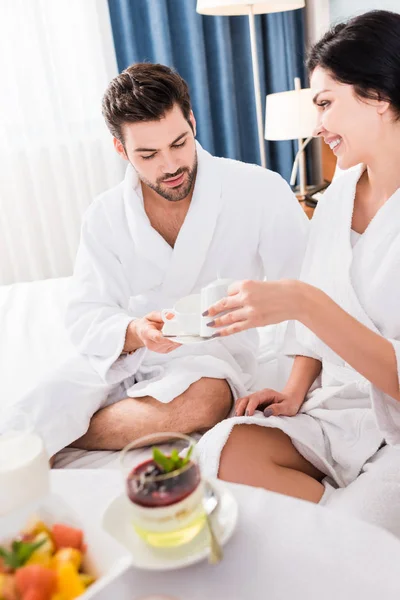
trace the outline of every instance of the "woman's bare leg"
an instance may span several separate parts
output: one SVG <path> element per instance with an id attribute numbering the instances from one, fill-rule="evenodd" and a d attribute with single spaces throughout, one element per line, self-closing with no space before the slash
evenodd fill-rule
<path id="1" fill-rule="evenodd" d="M 219 478 L 227 481 L 265 488 L 272 491 L 318 503 L 324 493 L 324 487 L 320 482 L 324 475 L 303 457 L 296 449 L 287 435 L 278 429 L 253 425 L 242 424 L 234 427 L 222 452 L 220 461 Z"/>

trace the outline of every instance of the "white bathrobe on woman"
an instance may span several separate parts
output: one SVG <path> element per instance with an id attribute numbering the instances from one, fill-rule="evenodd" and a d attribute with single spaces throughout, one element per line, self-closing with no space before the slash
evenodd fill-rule
<path id="1" fill-rule="evenodd" d="M 202 463 L 206 473 L 216 475 L 221 451 L 234 425 L 247 423 L 278 428 L 285 432 L 302 455 L 324 473 L 332 478 L 339 487 L 344 487 L 355 479 L 368 459 L 373 456 L 384 442 L 393 446 L 400 446 L 400 403 L 382 392 L 351 367 L 302 324 L 296 323 L 298 348 L 293 347 L 290 352 L 311 356 L 322 361 L 321 383 L 310 393 L 296 416 L 264 417 L 260 410 L 252 417 L 231 418 L 220 423 L 203 437 L 199 445 Z M 346 311 L 373 331 L 385 337 L 392 344 L 400 374 L 400 188 L 382 207 L 353 247 L 351 225 L 356 186 L 362 171 L 361 167 L 344 174 L 333 182 L 316 209 L 301 275 L 301 279 L 323 290 Z"/>
<path id="2" fill-rule="evenodd" d="M 134 169 L 129 165 L 123 182 L 94 201 L 85 215 L 67 316 L 67 326 L 79 355 L 20 401 L 16 407 L 28 411 L 35 427 L 42 436 L 51 455 L 83 435 L 87 430 L 91 416 L 103 406 L 127 397 L 150 396 L 167 403 L 182 393 L 193 383 L 203 377 L 227 379 L 235 398 L 251 388 L 256 375 L 258 338 L 255 332 L 240 334 L 224 341 L 216 339 L 195 345 L 185 345 L 165 356 L 142 348 L 129 355 L 122 354 L 128 323 L 153 311 L 171 307 L 183 296 L 200 292 L 201 288 L 217 278 L 248 279 L 298 277 L 306 245 L 308 221 L 286 182 L 277 174 L 259 167 L 212 156 L 197 145 L 198 170 L 191 204 L 173 249 L 151 225 L 144 208 L 140 182 Z M 13 415 L 1 421 L 0 428 L 5 430 L 12 425 Z"/>

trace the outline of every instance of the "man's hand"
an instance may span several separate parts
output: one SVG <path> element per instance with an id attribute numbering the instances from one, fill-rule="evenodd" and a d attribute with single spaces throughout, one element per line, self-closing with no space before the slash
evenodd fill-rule
<path id="1" fill-rule="evenodd" d="M 235 416 L 253 416 L 256 410 L 263 410 L 265 416 L 293 416 L 297 414 L 304 400 L 294 397 L 294 395 L 283 393 L 270 389 L 265 389 L 237 400 L 235 410 Z"/>
<path id="2" fill-rule="evenodd" d="M 145 347 L 154 352 L 161 353 L 168 353 L 180 347 L 181 345 L 164 337 L 161 332 L 164 322 L 161 317 L 161 312 L 154 311 L 142 318 L 133 321 L 128 325 L 124 349 L 125 352 L 131 352 L 141 347 Z"/>

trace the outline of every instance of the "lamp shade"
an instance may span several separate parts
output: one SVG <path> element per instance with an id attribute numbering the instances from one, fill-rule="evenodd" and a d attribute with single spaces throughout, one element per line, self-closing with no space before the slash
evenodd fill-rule
<path id="1" fill-rule="evenodd" d="M 216 15 L 225 16 L 248 15 L 250 11 L 250 4 L 254 14 L 262 14 L 292 10 L 305 7 L 305 0 L 218 0 L 197 0 L 197 12 L 201 14 L 218 16 Z"/>
<path id="2" fill-rule="evenodd" d="M 312 100 L 312 90 L 309 88 L 302 89 L 267 95 L 266 102 L 266 114 L 265 139 L 270 140 L 288 140 L 304 138 L 312 136 L 317 122 L 317 112 Z"/>

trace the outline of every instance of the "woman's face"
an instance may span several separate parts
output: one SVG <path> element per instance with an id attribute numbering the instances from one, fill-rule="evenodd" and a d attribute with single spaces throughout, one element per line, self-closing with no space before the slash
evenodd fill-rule
<path id="1" fill-rule="evenodd" d="M 378 151 L 384 135 L 384 127 L 390 117 L 388 113 L 389 104 L 383 101 L 366 99 L 357 96 L 352 85 L 338 83 L 327 70 L 317 67 L 311 74 L 311 85 L 314 101 L 317 107 L 318 117 L 317 126 L 314 133 L 315 136 L 322 136 L 337 157 L 337 163 L 340 169 L 347 169 L 360 163 L 370 164 L 372 158 Z"/>

